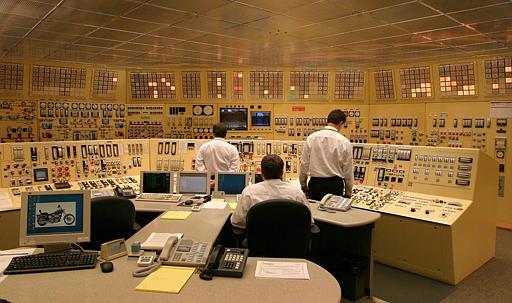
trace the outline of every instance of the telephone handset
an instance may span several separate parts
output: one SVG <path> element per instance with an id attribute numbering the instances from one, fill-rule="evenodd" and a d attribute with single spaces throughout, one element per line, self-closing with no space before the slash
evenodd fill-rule
<path id="1" fill-rule="evenodd" d="M 115 192 L 117 196 L 119 196 L 127 198 L 135 198 L 136 196 L 134 189 L 127 185 L 126 185 L 122 187 L 118 186 L 115 187 Z"/>
<path id="2" fill-rule="evenodd" d="M 326 194 L 322 199 L 320 202 L 321 207 L 329 209 L 344 211 L 348 211 L 351 208 L 352 200 L 351 198 L 346 198 L 344 197 L 331 194 Z"/>
<path id="3" fill-rule="evenodd" d="M 225 248 L 221 245 L 216 245 L 210 255 L 205 270 L 201 273 L 200 278 L 207 280 L 211 280 L 213 276 L 240 277 L 242 277 L 248 256 L 248 249 L 234 248 Z"/>
<path id="4" fill-rule="evenodd" d="M 175 245 L 178 241 L 178 238 L 174 236 L 171 236 L 166 242 L 160 254 L 159 258 L 162 262 L 167 261 L 168 261 L 171 255 L 171 251 Z"/>

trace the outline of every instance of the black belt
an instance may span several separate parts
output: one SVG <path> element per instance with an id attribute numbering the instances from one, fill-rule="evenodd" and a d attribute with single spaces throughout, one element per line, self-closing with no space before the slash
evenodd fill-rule
<path id="1" fill-rule="evenodd" d="M 329 181 L 342 180 L 344 179 L 338 176 L 334 176 L 332 177 L 311 177 L 312 180 L 320 180 Z"/>

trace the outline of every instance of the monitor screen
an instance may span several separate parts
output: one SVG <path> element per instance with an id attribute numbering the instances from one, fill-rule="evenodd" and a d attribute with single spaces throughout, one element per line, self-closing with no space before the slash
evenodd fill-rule
<path id="1" fill-rule="evenodd" d="M 271 112 L 269 111 L 252 111 L 251 114 L 251 126 L 262 127 L 270 127 L 271 125 Z"/>
<path id="2" fill-rule="evenodd" d="M 34 169 L 33 170 L 33 174 L 34 180 L 35 182 L 39 182 L 48 181 L 48 169 L 46 168 L 36 168 Z"/>
<path id="3" fill-rule="evenodd" d="M 198 172 L 179 172 L 178 175 L 178 190 L 177 190 L 179 194 L 188 194 L 207 195 L 209 194 L 210 184 L 210 178 L 208 173 Z"/>
<path id="4" fill-rule="evenodd" d="M 254 184 L 259 183 L 263 181 L 263 178 L 261 173 L 256 173 L 255 176 L 253 183 Z"/>
<path id="5" fill-rule="evenodd" d="M 90 191 L 57 191 L 53 192 L 22 192 L 20 227 L 20 246 L 67 243 L 84 242 L 90 241 Z"/>
<path id="6" fill-rule="evenodd" d="M 220 108 L 220 122 L 226 125 L 228 130 L 247 130 L 247 108 Z"/>
<path id="7" fill-rule="evenodd" d="M 248 184 L 248 174 L 244 173 L 236 173 L 218 172 L 216 178 L 216 191 L 222 191 L 226 194 L 231 195 L 241 194 L 243 190 Z"/>
<path id="8" fill-rule="evenodd" d="M 140 178 L 141 188 L 142 193 L 173 193 L 173 174 L 170 172 L 159 172 L 143 171 Z"/>

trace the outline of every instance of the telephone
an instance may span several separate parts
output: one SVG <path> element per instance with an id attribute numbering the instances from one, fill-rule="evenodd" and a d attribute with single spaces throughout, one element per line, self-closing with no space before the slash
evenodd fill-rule
<path id="1" fill-rule="evenodd" d="M 245 267 L 249 252 L 248 249 L 234 248 L 225 248 L 221 245 L 216 245 L 209 257 L 205 270 L 201 273 L 200 278 L 207 280 L 211 280 L 213 276 L 240 277 L 242 277 Z"/>
<path id="2" fill-rule="evenodd" d="M 320 207 L 324 208 L 343 211 L 347 211 L 351 208 L 352 200 L 351 198 L 344 198 L 344 197 L 331 194 L 326 194 L 322 199 L 320 202 Z"/>
<path id="3" fill-rule="evenodd" d="M 119 196 L 127 198 L 135 198 L 136 196 L 134 189 L 127 185 L 122 186 L 124 187 L 116 186 L 115 188 L 115 192 L 117 196 Z"/>

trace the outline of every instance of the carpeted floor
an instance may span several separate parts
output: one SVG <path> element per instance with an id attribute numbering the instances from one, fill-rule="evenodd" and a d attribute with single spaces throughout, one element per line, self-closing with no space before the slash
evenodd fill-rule
<path id="1" fill-rule="evenodd" d="M 406 303 L 412 302 L 417 303 L 433 303 L 437 302 L 450 303 L 454 302 L 467 303 L 477 303 L 481 302 L 490 303 L 507 303 L 512 302 L 512 232 L 498 229 L 496 243 L 496 256 L 456 286 L 447 284 L 380 264 L 376 263 L 374 267 L 374 277 L 373 298 L 361 298 L 357 303 L 375 302 Z M 343 300 L 347 303 L 352 301 Z"/>

